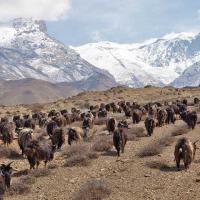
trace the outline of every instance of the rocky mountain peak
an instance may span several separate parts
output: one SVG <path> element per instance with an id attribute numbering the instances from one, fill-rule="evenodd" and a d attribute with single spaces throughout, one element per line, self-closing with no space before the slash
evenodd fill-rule
<path id="1" fill-rule="evenodd" d="M 45 21 L 41 20 L 35 20 L 31 18 L 16 18 L 18 19 L 14 19 L 11 23 L 12 23 L 14 28 L 19 32 L 32 32 L 36 31 L 47 32 L 46 24 Z"/>

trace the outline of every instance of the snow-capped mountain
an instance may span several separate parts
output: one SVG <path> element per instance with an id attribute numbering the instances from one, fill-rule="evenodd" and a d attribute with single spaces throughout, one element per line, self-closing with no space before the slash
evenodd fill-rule
<path id="1" fill-rule="evenodd" d="M 181 77 L 179 77 L 173 81 L 172 85 L 176 87 L 180 87 L 193 86 L 199 86 L 200 84 L 200 62 L 198 62 L 194 64 L 185 70 L 180 76 Z"/>
<path id="2" fill-rule="evenodd" d="M 5 24 L 0 24 L 0 80 L 15 80 L 27 78 L 31 78 L 44 80 L 56 83 L 61 82 L 75 83 L 84 81 L 84 90 L 88 88 L 95 89 L 94 86 L 98 88 L 103 84 L 104 88 L 116 86 L 116 83 L 134 87 L 142 87 L 146 85 L 157 85 L 161 86 L 170 84 L 179 87 L 190 85 L 191 86 L 199 85 L 198 76 L 200 65 L 200 34 L 187 33 L 171 34 L 165 36 L 159 39 L 151 39 L 143 43 L 131 44 L 120 44 L 108 42 L 91 43 L 78 47 L 67 47 L 49 35 L 46 28 L 44 21 L 40 21 L 29 19 L 22 19 L 20 18 Z"/>
<path id="3" fill-rule="evenodd" d="M 44 80 L 52 82 L 69 82 L 80 81 L 90 79 L 94 76 L 105 76 L 111 80 L 115 83 L 114 77 L 104 70 L 97 68 L 89 63 L 83 59 L 72 49 L 64 45 L 55 39 L 49 36 L 44 21 L 38 21 L 30 19 L 21 19 L 16 19 L 8 23 L 0 25 L 0 79 L 5 80 L 16 80 L 26 78 L 32 78 Z"/>
<path id="4" fill-rule="evenodd" d="M 87 44 L 79 47 L 74 47 L 75 50 L 86 60 L 97 67 L 107 70 L 112 74 L 119 83 L 134 87 L 140 87 L 148 84 L 155 85 L 164 85 L 173 84 L 178 87 L 184 86 L 189 84 L 194 86 L 197 84 L 196 80 L 192 81 L 192 77 L 189 83 L 189 79 L 184 78 L 184 84 L 182 83 L 183 79 L 179 80 L 187 71 L 194 68 L 190 67 L 194 65 L 199 69 L 198 65 L 194 64 L 200 61 L 200 34 L 195 35 L 194 33 L 181 33 L 177 34 L 173 33 L 165 36 L 160 39 L 152 39 L 139 44 L 119 44 L 108 42 L 103 42 Z"/>

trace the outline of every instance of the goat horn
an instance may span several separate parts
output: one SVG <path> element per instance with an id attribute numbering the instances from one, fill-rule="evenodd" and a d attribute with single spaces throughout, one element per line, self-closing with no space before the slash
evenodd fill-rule
<path id="1" fill-rule="evenodd" d="M 14 171 L 19 172 L 19 170 L 15 169 L 11 169 Z"/>
<path id="2" fill-rule="evenodd" d="M 13 161 L 8 164 L 6 165 L 9 166 L 15 161 Z"/>

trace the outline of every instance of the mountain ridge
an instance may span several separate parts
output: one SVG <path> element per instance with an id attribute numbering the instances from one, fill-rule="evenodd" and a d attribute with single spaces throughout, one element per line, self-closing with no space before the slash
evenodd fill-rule
<path id="1" fill-rule="evenodd" d="M 114 80 L 111 74 L 92 65 L 80 57 L 75 51 L 52 37 L 48 34 L 45 22 L 36 20 L 19 18 L 12 21 L 7 24 L 0 26 L 0 69 L 2 73 L 0 75 L 0 79 L 7 80 L 14 80 L 27 78 L 31 78 L 40 79 L 52 82 L 72 82 L 84 80 L 96 74 L 107 76 Z"/>
<path id="2" fill-rule="evenodd" d="M 142 87 L 149 84 L 157 86 L 169 85 L 173 85 L 175 80 L 177 79 L 176 84 L 177 87 L 184 87 L 188 82 L 178 84 L 179 78 L 184 72 L 187 69 L 200 60 L 200 34 L 188 33 L 177 33 L 179 34 L 172 33 L 160 38 L 156 38 L 148 40 L 142 43 L 128 44 L 119 44 L 106 41 L 104 42 L 86 44 L 79 47 L 73 47 L 81 56 L 83 58 L 99 68 L 108 70 L 115 78 L 118 83 L 128 85 L 132 87 Z M 196 82 L 192 85 L 195 86 Z M 107 65 L 108 62 L 110 66 Z"/>

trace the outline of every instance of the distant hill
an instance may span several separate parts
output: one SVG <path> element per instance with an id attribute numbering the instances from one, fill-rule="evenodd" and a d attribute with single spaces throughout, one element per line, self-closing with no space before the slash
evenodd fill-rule
<path id="1" fill-rule="evenodd" d="M 85 80 L 69 83 L 64 82 L 62 83 L 53 83 L 42 80 L 27 78 L 29 79 L 25 79 L 6 81 L 0 81 L 0 104 L 5 105 L 27 104 L 40 103 L 45 103 L 50 102 L 69 97 L 83 91 L 90 90 L 104 90 L 118 85 L 115 83 L 106 76 L 102 75 L 99 79 L 97 74 L 95 77 L 91 77 Z"/>

